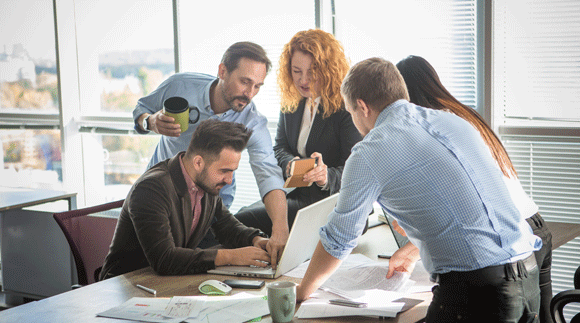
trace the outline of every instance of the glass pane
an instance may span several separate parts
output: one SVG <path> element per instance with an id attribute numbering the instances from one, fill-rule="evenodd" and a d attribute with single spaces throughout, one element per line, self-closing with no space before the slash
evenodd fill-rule
<path id="1" fill-rule="evenodd" d="M 225 50 L 234 43 L 240 41 L 251 41 L 260 45 L 266 50 L 267 54 L 273 65 L 254 101 L 259 111 L 267 116 L 269 120 L 277 123 L 279 115 L 279 100 L 276 82 L 276 72 L 278 68 L 278 61 L 283 47 L 297 31 L 315 28 L 314 7 L 314 0 L 296 0 L 289 5 L 267 0 L 252 1 L 251 7 L 245 2 L 227 2 L 227 10 L 224 10 L 224 3 L 219 1 L 211 2 L 179 1 L 181 58 L 182 71 L 206 73 L 212 75 L 217 75 L 219 63 Z M 204 15 L 195 15 L 195 19 L 191 19 L 191 13 L 203 10 Z M 228 23 L 216 23 L 216 17 L 219 17 L 219 21 Z"/>
<path id="2" fill-rule="evenodd" d="M 442 82 L 460 101 L 474 108 L 476 103 L 475 80 L 476 49 L 475 44 L 475 24 L 476 0 L 442 0 L 438 1 L 424 0 L 392 1 L 361 1 L 368 5 L 362 5 L 360 1 L 336 0 L 336 36 L 344 45 L 346 54 L 351 58 L 352 64 L 371 57 L 382 57 L 395 63 L 409 55 L 422 56 L 433 65 L 440 77 Z M 373 10 L 368 10 L 370 5 Z"/>
<path id="3" fill-rule="evenodd" d="M 53 113 L 58 112 L 58 99 L 57 95 L 58 79 L 56 72 L 56 60 L 54 22 L 52 1 L 34 1 L 2 0 L 0 4 L 0 11 L 2 15 L 0 22 L 0 81 L 0 112 L 8 112 Z"/>
<path id="4" fill-rule="evenodd" d="M 225 11 L 223 2 L 218 1 L 212 2 L 179 1 L 180 24 L 181 64 L 183 72 L 200 72 L 216 76 L 223 53 L 228 47 L 237 41 L 252 41 L 264 47 L 273 66 L 258 94 L 253 100 L 258 110 L 268 118 L 271 132 L 275 134 L 280 111 L 280 102 L 277 90 L 276 73 L 282 48 L 292 37 L 298 31 L 315 28 L 314 0 L 296 0 L 289 5 L 267 0 L 253 1 L 251 7 L 245 2 L 227 2 Z M 230 210 L 235 213 L 241 207 L 252 203 L 260 199 L 255 179 L 249 165 L 247 153 L 244 153 L 236 174 L 236 195 Z M 193 20 L 191 14 L 201 11 L 205 14 L 196 14 Z M 215 23 L 218 16 L 221 23 Z"/>
<path id="5" fill-rule="evenodd" d="M 53 189 L 62 189 L 61 146 L 60 132 L 57 130 L 0 130 L 0 141 L 2 145 L 0 164 L 0 178 L 2 178 L 2 186 Z"/>
<path id="6" fill-rule="evenodd" d="M 152 135 L 103 135 L 83 134 L 83 144 L 85 151 L 85 175 L 87 182 L 91 183 L 86 189 L 87 206 L 125 198 L 131 185 L 143 174 L 160 137 Z"/>
<path id="7" fill-rule="evenodd" d="M 81 99 L 82 113 L 86 115 L 130 115 L 138 99 L 157 87 L 162 81 L 174 72 L 173 27 L 172 1 L 130 1 L 106 0 L 102 1 L 80 0 L 75 2 L 76 25 L 78 49 Z"/>
<path id="8" fill-rule="evenodd" d="M 580 2 L 576 0 L 566 1 L 527 0 L 514 2 L 514 1 L 499 0 L 494 2 L 493 9 L 493 76 L 494 84 L 493 99 L 495 114 L 498 123 L 522 126 L 549 126 L 577 127 L 580 120 L 580 42 Z"/>

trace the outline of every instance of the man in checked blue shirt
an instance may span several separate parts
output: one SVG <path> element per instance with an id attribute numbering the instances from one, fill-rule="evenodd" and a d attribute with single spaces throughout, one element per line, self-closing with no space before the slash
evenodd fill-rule
<path id="1" fill-rule="evenodd" d="M 537 322 L 540 300 L 537 263 L 532 252 L 541 248 L 541 240 L 535 236 L 513 203 L 502 178 L 502 174 L 477 130 L 466 121 L 450 113 L 423 108 L 410 103 L 404 80 L 392 62 L 379 58 L 371 58 L 354 65 L 345 78 L 341 89 L 347 110 L 364 139 L 355 146 L 345 166 L 338 203 L 325 226 L 320 229 L 320 240 L 305 276 L 297 290 L 297 300 L 304 300 L 330 276 L 355 246 L 375 201 L 392 214 L 407 234 L 411 242 L 419 248 L 419 254 L 409 254 L 410 259 L 421 257 L 426 268 L 440 283 L 433 290 L 433 299 L 427 313 L 426 322 Z"/>
<path id="2" fill-rule="evenodd" d="M 148 166 L 150 168 L 157 163 L 174 156 L 181 151 L 185 151 L 199 122 L 208 119 L 241 123 L 253 131 L 247 146 L 251 167 L 257 182 L 260 194 L 272 221 L 272 235 L 267 246 L 267 250 L 272 259 L 271 264 L 275 268 L 288 237 L 288 229 L 286 194 L 283 188 L 284 181 L 282 175 L 282 171 L 277 164 L 274 154 L 266 117 L 259 113 L 251 99 L 258 93 L 271 66 L 271 63 L 262 47 L 252 42 L 239 42 L 230 46 L 224 54 L 218 69 L 218 77 L 199 73 L 176 73 L 163 82 L 157 89 L 139 100 L 133 112 L 136 131 L 140 133 L 154 132 L 162 135 Z M 164 101 L 172 97 L 181 97 L 186 99 L 190 108 L 196 107 L 190 115 L 191 124 L 185 132 L 181 133 L 179 124 L 174 123 L 174 118 L 164 115 L 162 111 Z M 219 191 L 224 205 L 229 208 L 233 202 L 235 191 L 235 178 Z"/>

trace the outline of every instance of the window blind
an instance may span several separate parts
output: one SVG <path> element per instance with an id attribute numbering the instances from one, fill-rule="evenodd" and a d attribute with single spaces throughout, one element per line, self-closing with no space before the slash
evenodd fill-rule
<path id="1" fill-rule="evenodd" d="M 532 120 L 556 120 L 568 122 L 580 122 L 580 47 L 580 0 L 524 0 L 518 1 L 498 0 L 493 3 L 494 92 L 494 110 L 504 122 L 523 119 L 526 123 Z"/>
<path id="2" fill-rule="evenodd" d="M 573 0 L 524 0 L 520 1 L 494 0 L 492 4 L 492 35 L 493 86 L 492 97 L 493 121 L 519 173 L 525 188 L 539 206 L 542 216 L 551 221 L 580 223 L 580 94 L 580 13 L 580 2 Z M 552 277 L 554 293 L 573 288 L 573 273 L 580 264 L 580 239 L 576 239 L 553 251 Z M 563 310 L 567 318 L 580 311 L 580 306 L 569 305 Z"/>
<path id="3" fill-rule="evenodd" d="M 538 205 L 540 213 L 545 220 L 561 222 L 580 223 L 580 137 L 569 137 L 521 135 L 503 135 L 502 140 L 518 173 L 522 186 Z M 580 238 L 576 238 L 553 251 L 552 266 L 553 295 L 561 291 L 573 289 L 573 274 L 580 264 Z M 568 320 L 576 313 L 580 312 L 580 306 L 569 305 L 565 307 L 564 313 Z"/>
<path id="4" fill-rule="evenodd" d="M 421 56 L 433 65 L 445 86 L 462 102 L 476 109 L 476 24 L 477 0 L 442 0 L 438 1 L 422 0 L 394 1 L 360 1 L 336 0 L 336 36 L 343 44 L 346 52 L 353 64 L 371 57 L 382 57 L 395 63 L 409 55 Z"/>

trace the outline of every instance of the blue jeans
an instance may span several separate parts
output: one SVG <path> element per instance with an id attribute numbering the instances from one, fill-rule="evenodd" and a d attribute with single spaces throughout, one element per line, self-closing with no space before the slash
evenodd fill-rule
<path id="1" fill-rule="evenodd" d="M 465 322 L 507 322 L 512 323 L 539 322 L 538 316 L 540 305 L 539 271 L 534 254 L 526 259 L 510 264 L 489 267 L 469 272 L 454 272 L 438 275 L 439 284 L 433 288 L 433 299 L 428 309 L 426 319 L 426 323 Z"/>

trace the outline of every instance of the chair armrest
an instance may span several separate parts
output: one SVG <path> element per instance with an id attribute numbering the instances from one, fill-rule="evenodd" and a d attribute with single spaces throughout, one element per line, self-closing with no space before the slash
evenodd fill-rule
<path id="1" fill-rule="evenodd" d="M 566 323 L 563 315 L 563 307 L 569 303 L 575 302 L 580 303 L 580 290 L 566 290 L 568 291 L 563 291 L 554 296 L 551 301 L 550 306 L 550 310 L 553 321 L 557 323 Z"/>

